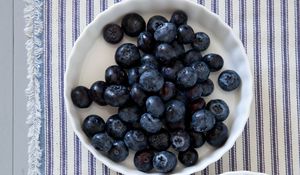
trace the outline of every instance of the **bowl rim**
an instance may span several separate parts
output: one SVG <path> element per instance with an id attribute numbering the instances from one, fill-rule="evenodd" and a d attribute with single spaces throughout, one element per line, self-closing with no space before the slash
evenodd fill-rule
<path id="1" fill-rule="evenodd" d="M 214 158 L 207 159 L 206 163 L 201 166 L 197 165 L 192 167 L 186 168 L 185 172 L 175 173 L 172 174 L 191 174 L 202 170 L 211 164 L 215 162 L 221 158 L 228 150 L 232 148 L 236 141 L 243 131 L 249 117 L 250 113 L 251 106 L 253 98 L 253 78 L 251 73 L 249 61 L 244 47 L 242 43 L 238 37 L 234 33 L 232 29 L 216 14 L 212 12 L 202 5 L 192 1 L 188 0 L 167 0 L 174 2 L 183 2 L 201 9 L 207 14 L 211 15 L 216 21 L 222 25 L 226 31 L 238 45 L 242 55 L 246 60 L 245 63 L 248 69 L 246 70 L 250 80 L 247 89 L 251 91 L 244 101 L 247 105 L 244 114 L 245 116 L 240 124 L 244 127 L 239 127 L 237 131 L 230 134 L 230 138 L 235 141 L 229 142 L 227 141 L 222 147 L 218 148 L 215 152 L 219 152 L 219 154 L 215 154 Z M 70 105 L 70 101 L 67 100 L 68 98 L 67 94 L 68 90 L 66 87 L 68 87 L 67 83 L 70 75 L 69 66 L 72 58 L 76 53 L 82 42 L 81 42 L 88 34 L 89 28 L 95 24 L 101 17 L 112 13 L 119 8 L 126 5 L 130 4 L 139 3 L 144 0 L 125 0 L 114 4 L 104 11 L 98 14 L 92 22 L 85 27 L 83 31 L 75 42 L 67 61 L 65 74 L 64 77 L 65 81 L 64 82 L 64 98 L 66 106 L 68 117 L 71 118 Z M 136 170 L 132 170 L 124 166 L 115 166 L 119 163 L 114 162 L 103 156 L 99 156 L 95 149 L 92 149 L 91 145 L 87 144 L 82 132 L 78 130 L 75 122 L 71 119 L 72 128 L 75 133 L 78 137 L 81 142 L 96 158 L 111 169 L 118 172 L 125 174 L 134 174 L 138 171 L 140 175 L 145 173 Z M 156 174 L 155 172 L 150 174 Z"/>

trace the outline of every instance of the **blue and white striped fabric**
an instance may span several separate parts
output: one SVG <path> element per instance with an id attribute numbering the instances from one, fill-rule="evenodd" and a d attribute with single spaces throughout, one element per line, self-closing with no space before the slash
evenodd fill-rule
<path id="1" fill-rule="evenodd" d="M 255 95 L 249 120 L 242 135 L 237 141 L 234 147 L 218 161 L 197 174 L 217 174 L 228 171 L 247 170 L 275 174 L 300 174 L 300 56 L 300 0 L 241 0 L 237 1 L 229 0 L 198 0 L 197 2 L 219 15 L 227 23 L 240 38 L 246 48 L 253 74 Z M 96 15 L 119 1 L 107 0 L 26 0 L 32 13 L 32 33 L 29 40 L 34 43 L 33 50 L 27 48 L 29 52 L 29 79 L 35 86 L 29 85 L 29 100 L 37 105 L 36 109 L 29 104 L 29 112 L 34 115 L 29 117 L 30 128 L 29 169 L 29 174 L 55 175 L 62 174 L 117 174 L 95 159 L 82 145 L 72 130 L 67 118 L 63 96 L 65 64 L 74 43 L 86 25 L 90 23 Z M 34 93 L 39 95 L 35 98 L 31 97 Z M 42 31 L 41 28 L 40 24 L 44 25 Z M 37 49 L 42 48 L 42 52 Z"/>

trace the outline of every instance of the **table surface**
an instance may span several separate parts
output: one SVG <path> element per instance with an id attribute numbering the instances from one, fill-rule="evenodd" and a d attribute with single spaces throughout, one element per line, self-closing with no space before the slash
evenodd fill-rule
<path id="1" fill-rule="evenodd" d="M 0 73 L 1 77 L 0 90 L 0 136 L 1 140 L 0 147 L 0 174 L 4 174 L 9 175 L 9 174 L 18 175 L 27 174 L 27 136 L 28 128 L 25 122 L 28 115 L 26 108 L 26 97 L 24 91 L 27 85 L 28 81 L 26 78 L 27 72 L 25 44 L 26 37 L 24 35 L 24 15 L 23 11 L 24 7 L 24 2 L 21 0 L 0 0 L 0 19 L 1 23 L 0 28 L 0 57 L 1 61 L 0 66 Z"/>

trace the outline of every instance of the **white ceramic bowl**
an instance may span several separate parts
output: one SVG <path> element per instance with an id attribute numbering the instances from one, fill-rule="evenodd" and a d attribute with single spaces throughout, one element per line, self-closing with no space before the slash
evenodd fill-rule
<path id="1" fill-rule="evenodd" d="M 214 93 L 205 100 L 220 98 L 225 100 L 229 105 L 231 112 L 229 117 L 225 122 L 229 129 L 229 137 L 225 145 L 217 150 L 206 144 L 197 150 L 199 154 L 199 161 L 195 166 L 189 167 L 183 167 L 179 162 L 176 168 L 172 173 L 177 174 L 190 174 L 202 170 L 209 165 L 217 160 L 233 146 L 236 140 L 243 130 L 248 118 L 253 94 L 252 89 L 252 79 L 248 61 L 245 51 L 241 42 L 233 33 L 230 27 L 225 24 L 218 16 L 212 13 L 202 6 L 190 1 L 178 0 L 126 0 L 111 7 L 97 16 L 93 22 L 89 24 L 76 42 L 67 63 L 67 69 L 65 75 L 65 98 L 68 116 L 75 132 L 83 144 L 97 159 L 105 164 L 110 168 L 124 174 L 144 174 L 134 168 L 133 161 L 133 152 L 123 163 L 116 163 L 105 157 L 91 146 L 90 141 L 85 135 L 81 128 L 81 124 L 84 118 L 90 114 L 97 114 L 101 116 L 105 119 L 116 112 L 116 109 L 109 107 L 102 107 L 93 103 L 90 108 L 84 109 L 76 108 L 72 103 L 70 96 L 72 88 L 81 85 L 88 87 L 94 82 L 98 80 L 104 80 L 104 74 L 106 67 L 115 64 L 114 55 L 116 49 L 119 45 L 110 45 L 104 41 L 101 32 L 103 27 L 110 22 L 118 22 L 120 25 L 120 19 L 126 14 L 130 12 L 136 12 L 142 15 L 146 21 L 152 16 L 159 14 L 169 18 L 173 11 L 177 9 L 181 9 L 187 13 L 189 18 L 188 23 L 193 27 L 195 31 L 204 31 L 211 37 L 211 46 L 203 53 L 217 53 L 223 56 L 225 63 L 223 69 L 232 69 L 238 72 L 242 81 L 241 87 L 237 90 L 230 92 L 225 92 L 220 89 L 216 81 L 220 72 L 215 73 L 211 73 L 210 77 L 213 81 L 215 85 Z M 136 39 L 125 37 L 122 42 L 131 42 L 136 43 Z"/>

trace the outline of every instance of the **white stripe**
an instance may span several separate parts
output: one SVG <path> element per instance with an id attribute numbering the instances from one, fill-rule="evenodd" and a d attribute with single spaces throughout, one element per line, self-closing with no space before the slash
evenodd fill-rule
<path id="1" fill-rule="evenodd" d="M 102 174 L 102 170 L 103 172 L 102 167 L 102 163 L 100 161 L 96 160 L 96 168 L 95 166 L 96 170 L 96 174 Z"/>
<path id="2" fill-rule="evenodd" d="M 292 134 L 291 140 L 293 157 L 293 168 L 294 174 L 300 174 L 299 161 L 299 148 L 297 144 L 298 144 L 298 136 L 297 129 L 298 131 L 297 114 L 297 103 L 296 99 L 297 95 L 296 83 L 297 85 L 296 78 L 296 67 L 295 48 L 295 29 L 295 18 L 300 18 L 295 16 L 294 5 L 295 1 L 288 1 L 288 25 L 289 33 L 288 37 L 289 43 L 288 42 L 289 51 L 289 55 L 290 77 L 290 97 L 291 104 L 290 108 L 291 116 L 291 131 L 295 131 Z"/>
<path id="3" fill-rule="evenodd" d="M 74 169 L 76 162 L 75 163 L 74 148 L 75 147 L 74 140 L 74 135 L 71 124 L 69 123 L 67 123 L 67 129 L 66 127 L 67 132 L 66 135 L 68 144 L 66 145 L 67 147 L 66 149 L 68 153 L 66 158 L 67 158 L 68 163 L 67 166 L 67 173 L 70 174 L 74 174 Z M 73 5 L 72 1 L 66 1 L 66 33 L 65 31 L 66 37 L 66 61 L 64 62 L 67 62 L 70 52 L 72 48 L 72 39 L 73 34 L 72 29 L 73 22 L 72 13 Z M 68 120 L 68 116 L 66 114 L 66 116 Z"/>
<path id="4" fill-rule="evenodd" d="M 279 26 L 281 26 L 280 9 L 280 3 L 274 3 L 274 26 L 278 26 L 274 33 L 275 39 L 275 54 L 274 52 L 276 67 L 276 86 L 277 94 L 276 98 L 277 104 L 277 113 L 278 117 L 277 121 L 277 125 L 278 131 L 277 129 L 278 139 L 278 153 L 279 161 L 278 159 L 279 167 L 284 167 L 285 165 L 285 160 L 284 158 L 285 156 L 283 140 L 284 136 L 284 124 L 282 120 L 283 116 L 282 115 L 283 104 L 282 97 L 282 71 L 281 45 L 282 41 L 281 40 L 281 31 Z M 279 168 L 279 174 L 285 174 L 285 168 Z"/>
<path id="5" fill-rule="evenodd" d="M 86 25 L 86 1 L 79 1 L 80 3 L 80 33 L 82 32 Z"/>
<path id="6" fill-rule="evenodd" d="M 267 93 L 269 89 L 268 78 L 269 77 L 268 70 L 268 54 L 267 49 L 268 51 L 267 34 L 264 32 L 267 31 L 267 1 L 261 1 L 260 4 L 260 12 L 261 34 L 261 67 L 262 85 L 261 83 L 262 88 L 262 92 L 261 97 L 262 95 L 263 113 L 263 127 L 262 129 L 264 140 L 263 139 L 264 144 L 264 156 L 265 168 L 265 172 L 270 172 L 272 171 L 271 166 L 271 150 L 270 133 L 271 128 L 270 127 L 270 122 L 269 111 L 270 113 L 269 104 L 269 93 Z"/>
<path id="7" fill-rule="evenodd" d="M 59 61 L 58 54 L 58 23 L 58 0 L 54 0 L 52 3 L 52 44 L 53 42 L 52 49 L 52 83 L 53 105 L 53 115 L 52 113 L 53 119 L 53 143 L 49 143 L 53 145 L 53 174 L 60 174 L 60 138 L 60 129 L 59 102 L 59 72 L 58 68 L 59 64 L 58 59 Z"/>
<path id="8" fill-rule="evenodd" d="M 100 12 L 100 1 L 98 0 L 94 0 L 94 18 L 96 18 L 96 17 Z"/>
<path id="9" fill-rule="evenodd" d="M 107 0 L 107 4 L 108 8 L 112 6 L 114 4 L 114 0 Z"/>

